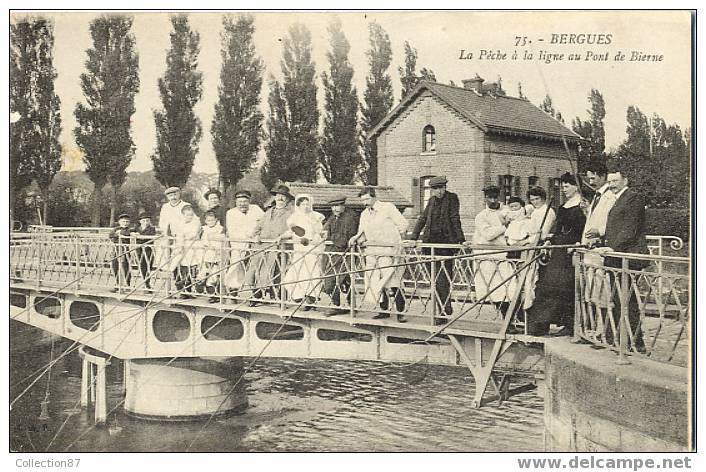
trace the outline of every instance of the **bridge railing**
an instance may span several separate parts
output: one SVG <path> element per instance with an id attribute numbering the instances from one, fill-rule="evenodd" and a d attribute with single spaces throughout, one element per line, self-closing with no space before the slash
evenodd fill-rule
<path id="1" fill-rule="evenodd" d="M 642 255 L 613 252 L 601 255 L 594 250 L 576 250 L 574 261 L 576 277 L 575 334 L 582 339 L 598 345 L 616 350 L 622 363 L 626 361 L 626 355 L 646 357 L 657 361 L 686 366 L 690 355 L 691 325 L 690 259 L 686 257 L 675 257 L 660 255 Z"/>
<path id="2" fill-rule="evenodd" d="M 371 243 L 342 252 L 332 250 L 329 241 L 263 241 L 218 239 L 187 241 L 165 236 L 145 237 L 135 234 L 112 242 L 103 231 L 72 232 L 71 231 L 33 232 L 29 237 L 13 237 L 11 241 L 11 280 L 43 287 L 69 287 L 76 290 L 105 290 L 126 294 L 132 291 L 226 303 L 248 302 L 275 305 L 285 308 L 298 305 L 302 299 L 305 306 L 345 310 L 356 316 L 360 311 L 423 316 L 434 322 L 434 317 L 465 312 L 464 319 L 500 321 L 518 289 L 517 271 L 524 263 L 528 253 L 511 247 L 416 244 L 400 247 Z"/>

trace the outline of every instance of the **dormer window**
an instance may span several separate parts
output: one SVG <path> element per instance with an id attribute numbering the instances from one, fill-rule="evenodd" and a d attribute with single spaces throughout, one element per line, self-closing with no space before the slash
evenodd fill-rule
<path id="1" fill-rule="evenodd" d="M 428 125 L 424 127 L 423 134 L 423 152 L 433 152 L 436 150 L 435 145 L 436 140 L 435 137 L 435 130 L 432 125 Z"/>

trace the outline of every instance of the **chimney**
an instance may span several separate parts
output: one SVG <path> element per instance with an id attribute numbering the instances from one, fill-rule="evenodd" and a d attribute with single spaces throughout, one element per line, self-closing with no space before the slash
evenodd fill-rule
<path id="1" fill-rule="evenodd" d="M 475 77 L 471 79 L 466 79 L 462 81 L 464 88 L 470 90 L 475 90 L 478 94 L 482 94 L 482 85 L 485 79 L 481 78 L 477 73 Z"/>

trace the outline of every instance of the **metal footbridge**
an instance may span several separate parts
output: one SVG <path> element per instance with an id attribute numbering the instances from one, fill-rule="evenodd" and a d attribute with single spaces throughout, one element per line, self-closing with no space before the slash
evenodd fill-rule
<path id="1" fill-rule="evenodd" d="M 541 379 L 543 368 L 543 344 L 548 338 L 525 335 L 524 295 L 536 276 L 541 254 L 538 249 L 415 244 L 400 248 L 355 247 L 344 253 L 328 251 L 325 242 L 300 246 L 280 241 L 220 241 L 216 245 L 179 241 L 163 236 L 143 239 L 135 235 L 113 242 L 102 229 L 41 228 L 29 233 L 12 233 L 10 253 L 10 318 L 74 341 L 71 351 L 80 349 L 89 372 L 83 377 L 87 387 L 95 383 L 100 367 L 114 358 L 136 363 L 153 359 L 168 364 L 180 359 L 287 357 L 346 359 L 410 364 L 421 363 L 468 367 L 474 378 L 473 404 L 479 407 L 489 386 L 498 402 L 508 397 L 511 378 Z M 575 339 L 615 350 L 622 360 L 632 355 L 652 356 L 666 362 L 681 362 L 689 336 L 690 303 L 688 258 L 662 256 L 663 238 L 652 237 L 652 243 L 651 268 L 636 273 L 628 268 L 607 269 L 584 257 L 589 251 L 575 251 L 576 287 Z M 637 333 L 625 322 L 629 297 L 637 295 L 642 321 Z M 630 339 L 645 334 L 647 350 L 631 347 Z M 264 281 L 251 275 L 265 268 L 271 277 Z M 397 285 L 383 282 L 399 276 Z M 451 316 L 442 317 L 442 312 L 452 310 Z M 189 265 L 178 267 L 187 258 Z"/>

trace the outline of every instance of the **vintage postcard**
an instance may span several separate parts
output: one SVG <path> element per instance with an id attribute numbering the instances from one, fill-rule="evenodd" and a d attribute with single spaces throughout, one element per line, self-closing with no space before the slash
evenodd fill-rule
<path id="1" fill-rule="evenodd" d="M 58 452 L 51 467 L 77 468 L 83 452 L 689 452 L 694 450 L 692 271 L 692 197 L 695 11 L 29 11 L 9 12 L 9 214 L 9 450 L 14 453 Z M 516 468 L 594 467 L 577 454 L 574 463 L 517 463 Z M 684 454 L 657 457 L 659 468 L 690 467 Z M 35 455 L 17 454 L 18 468 L 48 467 Z"/>

